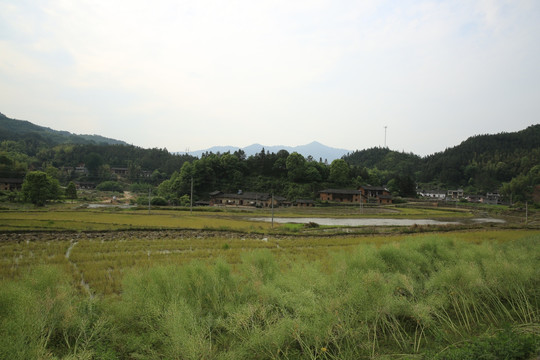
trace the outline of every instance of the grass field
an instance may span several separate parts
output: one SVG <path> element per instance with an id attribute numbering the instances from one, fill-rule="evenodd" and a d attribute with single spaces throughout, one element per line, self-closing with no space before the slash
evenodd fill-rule
<path id="1" fill-rule="evenodd" d="M 232 264 L 239 263 L 243 253 L 259 249 L 266 249 L 286 262 L 290 262 L 299 259 L 325 263 L 331 252 L 344 251 L 351 251 L 360 244 L 378 244 L 398 242 L 417 237 L 422 235 L 364 236 L 287 236 L 281 235 L 264 237 L 260 234 L 208 232 L 170 231 L 138 231 L 134 232 L 120 231 L 121 232 L 63 233 L 35 233 L 5 234 L 0 237 L 0 276 L 7 278 L 17 277 L 33 266 L 50 264 L 61 265 L 71 273 L 75 284 L 80 284 L 81 277 L 96 294 L 108 294 L 119 293 L 123 274 L 126 270 L 139 267 L 148 268 L 156 265 L 185 264 L 193 260 L 214 261 L 221 258 Z M 539 234 L 539 231 L 485 231 L 461 232 L 438 236 L 442 239 L 452 238 L 480 243 L 487 241 L 510 241 L 526 236 Z"/>
<path id="2" fill-rule="evenodd" d="M 53 209 L 24 211 L 13 210 L 0 213 L 0 358 L 21 359 L 452 359 L 534 359 L 540 347 L 540 229 L 531 227 L 480 225 L 472 227 L 411 227 L 383 229 L 308 229 L 298 225 L 275 226 L 246 219 L 265 212 L 251 211 L 194 212 L 175 210 L 107 210 L 72 209 L 64 205 Z M 472 217 L 471 211 L 446 209 L 388 208 L 357 216 L 376 216 L 444 218 Z M 279 210 L 275 216 L 351 216 L 356 209 Z"/>
<path id="3" fill-rule="evenodd" d="M 272 212 L 268 209 L 240 209 L 196 208 L 193 212 L 181 208 L 172 210 L 154 209 L 150 211 L 143 209 L 124 209 L 116 208 L 88 209 L 76 204 L 56 204 L 43 209 L 26 208 L 0 211 L 0 231 L 51 230 L 88 231 L 143 229 L 203 229 L 226 230 L 263 233 L 270 230 L 271 224 L 267 222 L 256 222 L 249 219 L 256 217 L 271 217 Z M 473 218 L 476 214 L 471 209 L 397 206 L 373 207 L 361 209 L 352 206 L 344 207 L 322 207 L 299 209 L 285 208 L 275 209 L 274 217 L 321 217 L 344 218 L 381 218 L 414 219 L 430 219 L 452 221 L 461 221 Z M 280 230 L 287 230 L 286 226 Z"/>

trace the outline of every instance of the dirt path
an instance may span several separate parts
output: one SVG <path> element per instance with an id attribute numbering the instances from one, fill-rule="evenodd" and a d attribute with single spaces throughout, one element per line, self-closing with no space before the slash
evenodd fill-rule
<path id="1" fill-rule="evenodd" d="M 71 260 L 70 257 L 72 249 L 77 245 L 78 241 L 76 240 L 71 240 L 71 243 L 67 250 L 65 254 L 65 257 L 76 273 L 79 274 L 81 279 L 80 284 L 86 291 L 89 297 L 93 299 L 94 295 L 90 288 L 89 284 L 85 281 L 84 276 L 84 275 L 79 269 L 76 263 Z"/>

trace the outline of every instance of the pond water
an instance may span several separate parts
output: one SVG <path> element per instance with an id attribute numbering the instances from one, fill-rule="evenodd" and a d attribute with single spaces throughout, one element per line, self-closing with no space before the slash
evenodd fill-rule
<path id="1" fill-rule="evenodd" d="M 105 208 L 119 208 L 126 209 L 136 207 L 135 205 L 123 204 L 88 204 L 88 206 L 86 206 L 90 209 Z"/>
<path id="2" fill-rule="evenodd" d="M 402 226 L 423 225 L 458 225 L 463 223 L 454 221 L 442 221 L 427 219 L 395 219 L 389 218 L 385 219 L 367 218 L 274 218 L 274 222 L 279 223 L 298 223 L 303 224 L 313 222 L 320 225 L 341 226 Z M 478 219 L 472 219 L 472 221 L 479 222 L 504 222 L 504 220 L 489 218 L 480 218 Z M 272 218 L 253 218 L 250 220 L 259 221 L 271 222 Z"/>

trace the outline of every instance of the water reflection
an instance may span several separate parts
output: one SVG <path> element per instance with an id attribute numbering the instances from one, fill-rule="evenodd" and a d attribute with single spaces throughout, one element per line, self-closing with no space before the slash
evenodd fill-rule
<path id="1" fill-rule="evenodd" d="M 303 224 L 311 222 L 321 225 L 340 226 L 402 226 L 423 225 L 458 225 L 463 223 L 454 221 L 442 221 L 427 219 L 394 219 L 390 218 L 386 219 L 380 219 L 371 218 L 367 219 L 351 218 L 283 218 L 274 218 L 274 222 L 279 223 L 298 223 Z M 504 220 L 488 218 L 483 218 L 481 219 L 472 219 L 472 221 L 479 222 L 504 222 Z M 267 217 L 263 218 L 253 218 L 250 220 L 270 222 L 273 219 Z"/>

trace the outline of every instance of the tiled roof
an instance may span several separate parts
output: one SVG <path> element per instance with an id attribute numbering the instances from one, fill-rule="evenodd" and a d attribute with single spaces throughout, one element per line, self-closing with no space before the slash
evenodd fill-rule
<path id="1" fill-rule="evenodd" d="M 366 190 L 379 191 L 388 191 L 388 189 L 384 187 L 376 186 L 362 186 L 360 187 Z"/>
<path id="2" fill-rule="evenodd" d="M 239 194 L 220 194 L 215 197 L 233 199 L 237 199 L 256 200 L 267 200 L 271 198 L 271 194 L 266 193 L 248 192 L 243 192 Z"/>
<path id="3" fill-rule="evenodd" d="M 319 193 L 326 193 L 339 194 L 343 194 L 360 195 L 361 193 L 362 192 L 358 190 L 342 189 L 327 189 L 319 191 Z"/>

